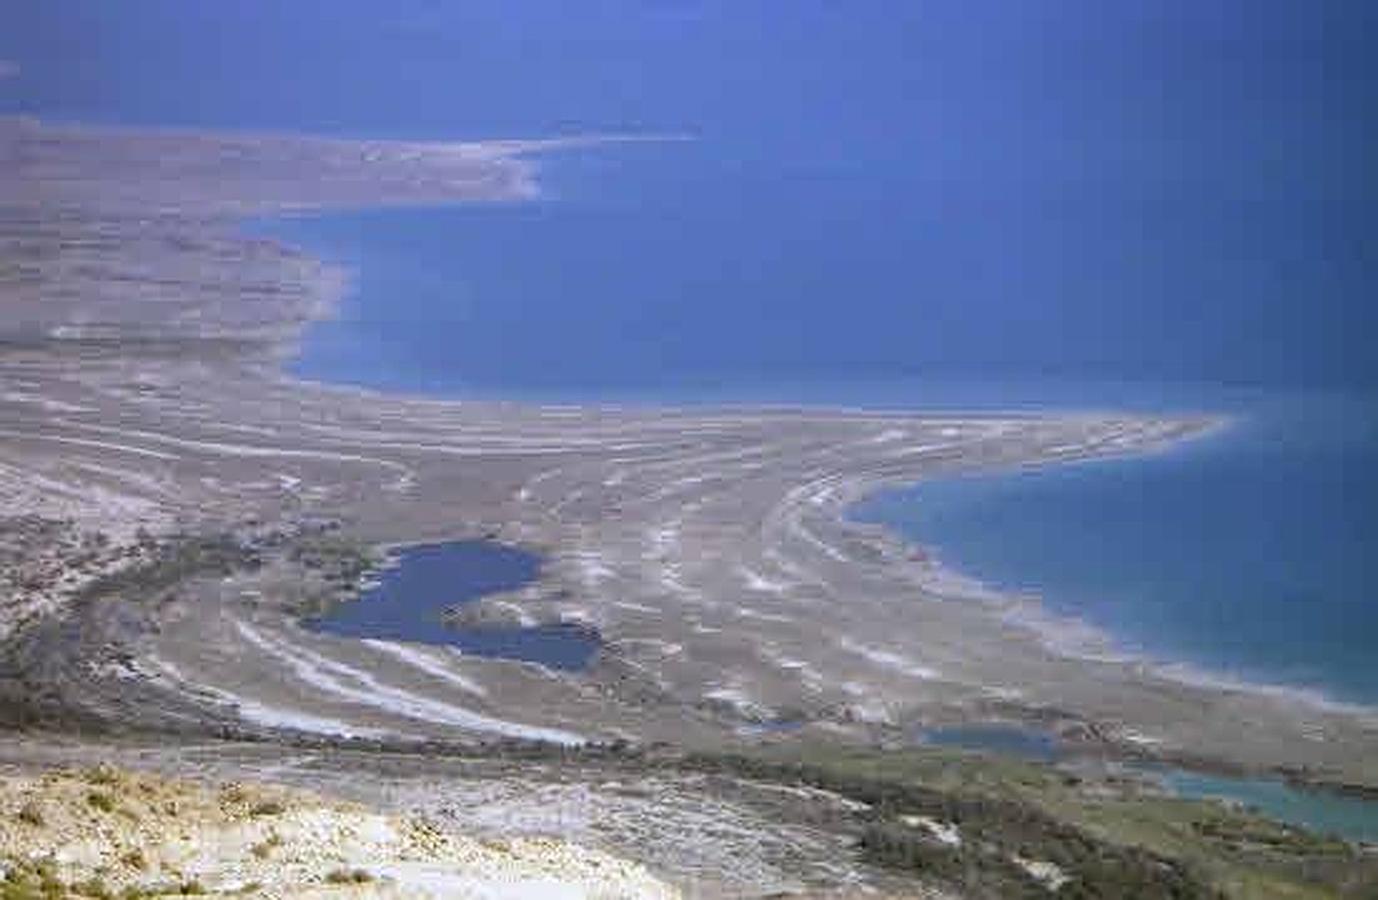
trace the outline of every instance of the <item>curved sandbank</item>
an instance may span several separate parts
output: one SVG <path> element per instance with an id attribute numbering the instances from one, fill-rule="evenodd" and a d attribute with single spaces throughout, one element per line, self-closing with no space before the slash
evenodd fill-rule
<path id="1" fill-rule="evenodd" d="M 332 310 L 346 276 L 286 247 L 237 235 L 231 224 L 244 215 L 374 204 L 520 200 L 535 190 L 529 143 L 437 145 L 62 128 L 4 119 L 0 139 L 19 165 L 6 172 L 0 234 L 18 276 L 2 303 L 0 484 L 7 552 L 17 561 L 6 601 L 5 700 L 24 715 L 202 733 L 205 729 L 446 738 L 501 735 L 723 743 L 754 722 L 808 721 L 798 732 L 872 739 L 917 727 L 992 717 L 1043 723 L 1118 753 L 1296 771 L 1317 779 L 1378 785 L 1378 724 L 1370 713 L 1257 690 L 1198 684 L 1128 659 L 1070 654 L 1029 623 L 1020 601 L 969 591 L 888 533 L 845 520 L 846 506 L 869 490 L 963 469 L 1064 461 L 1164 447 L 1216 425 L 1214 418 L 1123 415 L 930 415 L 857 411 L 558 407 L 400 397 L 300 382 L 280 370 L 305 325 Z M 459 657 L 408 644 L 377 646 L 299 627 L 303 603 L 330 600 L 353 588 L 315 551 L 488 535 L 542 553 L 548 561 L 537 583 L 475 605 L 486 621 L 595 627 L 605 645 L 588 672 L 564 674 L 512 661 Z"/>

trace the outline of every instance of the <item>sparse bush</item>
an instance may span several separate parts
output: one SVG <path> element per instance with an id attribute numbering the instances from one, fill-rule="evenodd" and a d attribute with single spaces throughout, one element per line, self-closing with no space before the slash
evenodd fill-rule
<path id="1" fill-rule="evenodd" d="M 121 773 L 111 767 L 102 764 L 87 770 L 84 774 L 84 780 L 91 785 L 110 787 L 119 785 L 122 781 Z"/>
<path id="2" fill-rule="evenodd" d="M 122 855 L 120 859 L 121 863 L 131 868 L 141 871 L 147 870 L 148 864 L 147 860 L 141 849 L 135 848 Z"/>
<path id="3" fill-rule="evenodd" d="M 326 881 L 332 884 L 365 884 L 374 880 L 374 876 L 366 870 L 357 869 L 340 869 L 334 870 L 327 874 Z"/>
<path id="4" fill-rule="evenodd" d="M 273 800 L 262 801 L 254 805 L 250 811 L 250 815 L 256 817 L 280 815 L 286 811 L 286 807 L 283 803 Z"/>
<path id="5" fill-rule="evenodd" d="M 0 900 L 62 900 L 68 896 L 66 888 L 57 878 L 51 862 L 47 860 L 16 862 L 10 867 L 6 879 L 0 883 Z"/>
<path id="6" fill-rule="evenodd" d="M 86 801 L 89 806 L 102 812 L 110 813 L 115 811 L 118 807 L 118 802 L 114 796 L 106 792 L 92 791 L 87 794 Z"/>
<path id="7" fill-rule="evenodd" d="M 36 802 L 31 800 L 27 802 L 22 806 L 17 815 L 18 820 L 23 823 L 35 827 L 42 827 L 46 824 L 41 808 Z"/>
<path id="8" fill-rule="evenodd" d="M 220 793 L 220 801 L 222 805 L 236 805 L 248 801 L 248 794 L 244 786 L 237 783 L 231 783 L 224 786 Z"/>
<path id="9" fill-rule="evenodd" d="M 866 827 L 858 844 L 866 859 L 876 864 L 911 869 L 940 876 L 950 876 L 961 871 L 961 855 L 959 851 L 950 847 L 937 844 L 934 840 L 906 826 L 890 823 L 878 823 Z"/>
<path id="10" fill-rule="evenodd" d="M 103 880 L 94 876 L 72 887 L 77 895 L 94 900 L 115 900 L 116 896 Z"/>
<path id="11" fill-rule="evenodd" d="M 258 859 L 265 860 L 269 858 L 274 850 L 281 845 L 283 841 L 280 835 L 274 832 L 264 840 L 255 844 L 250 847 L 250 852 Z"/>
<path id="12" fill-rule="evenodd" d="M 1072 825 L 1060 821 L 1022 799 L 946 792 L 903 778 L 890 778 L 845 766 L 797 762 L 781 762 L 737 754 L 693 754 L 685 758 L 685 766 L 706 772 L 732 774 L 760 780 L 820 788 L 868 805 L 876 818 L 861 835 L 860 848 L 869 861 L 889 867 L 925 873 L 961 887 L 971 897 L 1000 897 L 1047 896 L 1046 889 L 1009 861 L 1016 855 L 1049 861 L 1066 872 L 1070 880 L 1058 891 L 1058 897 L 1147 898 L 1214 898 L 1221 895 L 1182 864 L 1139 848 L 1107 843 Z M 924 836 L 894 823 L 893 817 L 905 814 L 927 815 L 959 825 L 966 841 L 959 849 L 936 846 Z"/>

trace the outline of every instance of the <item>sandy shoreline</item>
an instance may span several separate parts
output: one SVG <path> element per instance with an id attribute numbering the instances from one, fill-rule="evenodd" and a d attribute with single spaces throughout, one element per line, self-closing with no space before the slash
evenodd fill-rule
<path id="1" fill-rule="evenodd" d="M 1038 593 L 1009 590 L 991 585 L 978 576 L 947 563 L 938 547 L 913 540 L 886 524 L 856 523 L 865 528 L 876 528 L 923 559 L 929 570 L 927 588 L 937 595 L 968 599 L 996 606 L 1009 621 L 1042 634 L 1050 651 L 1086 660 L 1143 666 L 1156 676 L 1179 681 L 1188 686 L 1232 692 L 1251 692 L 1356 717 L 1378 726 L 1378 706 L 1333 698 L 1321 689 L 1240 677 L 1174 658 L 1150 655 L 1123 647 L 1113 632 L 1072 615 L 1057 614 L 1047 607 Z M 1099 454 L 1076 460 L 1051 462 L 1036 460 L 997 470 L 961 470 L 959 477 L 998 477 L 1018 471 L 1038 469 L 1050 465 L 1066 466 L 1143 458 L 1156 454 L 1189 451 L 1196 443 L 1219 438 L 1242 423 L 1235 414 L 1203 415 L 1201 429 L 1184 438 L 1154 446 L 1145 446 L 1123 454 Z M 853 502 L 864 502 L 872 494 L 920 485 L 922 480 L 901 485 L 881 485 Z"/>
<path id="2" fill-rule="evenodd" d="M 1335 699 L 1322 690 L 1254 679 L 1239 678 L 1198 665 L 1166 657 L 1153 656 L 1122 647 L 1114 633 L 1075 616 L 1057 614 L 1047 608 L 1039 594 L 994 588 L 977 577 L 943 562 L 941 553 L 936 547 L 913 541 L 886 528 L 897 541 L 920 553 L 931 570 L 927 587 L 936 595 L 991 604 L 1011 623 L 1040 633 L 1049 651 L 1090 661 L 1142 666 L 1158 677 L 1179 681 L 1188 686 L 1231 692 L 1249 692 L 1270 696 L 1332 712 L 1363 718 L 1378 725 L 1378 709 L 1370 705 Z"/>
<path id="3" fill-rule="evenodd" d="M 996 718 L 1045 723 L 1115 752 L 1190 755 L 1257 769 L 1301 769 L 1319 779 L 1378 785 L 1378 723 L 1352 709 L 1299 703 L 1296 695 L 1199 683 L 1125 659 L 1075 658 L 1000 605 L 959 602 L 967 585 L 893 537 L 845 521 L 845 508 L 867 491 L 960 471 L 1148 452 L 1220 426 L 1208 417 L 879 413 L 859 410 L 563 407 L 409 397 L 295 381 L 279 368 L 305 327 L 339 301 L 340 274 L 284 246 L 235 235 L 226 225 L 247 215 L 380 204 L 519 201 L 534 191 L 533 144 L 441 145 L 71 129 L 7 119 L 0 136 L 23 166 L 6 181 L 0 233 L 17 285 L 2 298 L 0 496 L 10 511 L 2 533 L 15 575 L 6 587 L 5 698 L 25 716 L 127 724 L 185 734 L 220 732 L 271 735 L 290 723 L 443 739 L 501 735 L 473 725 L 511 718 L 518 729 L 713 746 L 735 740 L 742 726 L 792 716 L 809 722 L 800 734 L 876 741 L 934 723 Z M 576 622 L 598 630 L 606 647 L 590 672 L 563 677 L 532 666 L 419 650 L 425 661 L 297 628 L 299 609 L 340 595 L 359 547 L 487 535 L 541 552 L 548 561 L 536 585 L 476 605 L 490 621 Z"/>

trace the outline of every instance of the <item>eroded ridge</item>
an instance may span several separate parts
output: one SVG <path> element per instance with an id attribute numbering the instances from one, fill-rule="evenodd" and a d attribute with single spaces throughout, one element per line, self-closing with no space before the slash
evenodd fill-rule
<path id="1" fill-rule="evenodd" d="M 789 725 L 845 733 L 901 732 L 916 723 L 977 714 L 1034 718 L 1122 747 L 1198 753 L 1268 765 L 1297 762 L 1360 780 L 1378 742 L 1368 714 L 1274 694 L 1191 685 L 1091 645 L 1065 646 L 1029 604 L 967 586 L 879 531 L 845 521 L 846 505 L 874 487 L 962 469 L 1053 462 L 1154 449 L 1210 427 L 1209 419 L 1114 415 L 969 417 L 812 410 L 651 410 L 422 400 L 301 383 L 278 370 L 305 325 L 328 312 L 347 278 L 285 246 L 244 237 L 228 225 L 244 214 L 379 203 L 521 200 L 533 191 L 532 143 L 425 145 L 91 131 L 9 121 L 0 130 L 20 181 L 7 181 L 0 244 L 5 259 L 0 364 L 0 495 L 6 509 L 6 696 L 27 715 L 166 728 L 312 732 L 372 739 L 503 736 L 571 743 L 616 737 L 713 742 L 742 729 Z M 347 594 L 362 573 L 349 554 L 384 544 L 483 534 L 543 553 L 543 575 L 533 587 L 458 610 L 467 622 L 581 622 L 601 635 L 602 649 L 590 670 L 569 674 L 511 661 L 481 660 L 440 647 L 341 638 L 302 629 L 300 615 Z"/>

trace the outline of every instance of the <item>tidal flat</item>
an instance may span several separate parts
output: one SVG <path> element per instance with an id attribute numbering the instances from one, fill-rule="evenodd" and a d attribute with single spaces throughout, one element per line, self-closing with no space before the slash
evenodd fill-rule
<path id="1" fill-rule="evenodd" d="M 922 729 L 990 721 L 1042 727 L 1111 760 L 1159 761 L 1378 789 L 1378 720 L 1370 709 L 1188 680 L 1131 658 L 1069 649 L 1026 602 L 963 583 L 883 529 L 850 521 L 844 511 L 872 491 L 941 474 L 1153 451 L 1217 426 L 1212 416 L 927 414 L 780 408 L 687 409 L 433 400 L 306 382 L 283 373 L 304 328 L 332 311 L 349 276 L 286 246 L 241 235 L 234 222 L 291 210 L 450 202 L 518 202 L 535 191 L 537 142 L 422 144 L 77 128 L 0 120 L 0 191 L 3 341 L 0 345 L 0 538 L 5 556 L 0 691 L 4 721 L 36 733 L 75 732 L 93 741 L 152 734 L 172 746 L 232 737 L 297 759 L 295 745 L 413 749 L 515 738 L 561 745 L 657 745 L 720 753 L 763 724 L 787 721 L 800 727 L 770 731 L 768 743 L 876 746 Z M 358 595 L 377 563 L 376 547 L 485 538 L 541 555 L 539 577 L 451 610 L 460 627 L 579 628 L 600 638 L 587 666 L 571 670 L 389 638 L 359 638 L 301 625 Z"/>

